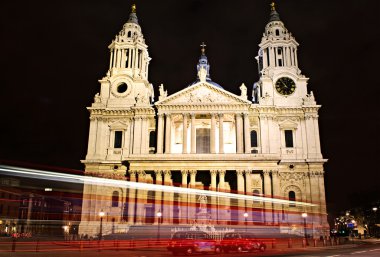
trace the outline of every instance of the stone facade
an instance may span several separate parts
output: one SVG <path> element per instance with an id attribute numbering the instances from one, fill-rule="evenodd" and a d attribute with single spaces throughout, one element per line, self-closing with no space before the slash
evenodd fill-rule
<path id="1" fill-rule="evenodd" d="M 240 225 L 245 223 L 253 226 L 267 224 L 283 227 L 302 226 L 301 212 L 308 213 L 309 232 L 317 235 L 328 232 L 325 196 L 323 158 L 321 153 L 318 122 L 318 111 L 321 106 L 316 103 L 313 93 L 307 90 L 307 79 L 298 68 L 297 53 L 298 43 L 285 27 L 273 5 L 259 48 L 258 61 L 260 79 L 249 91 L 243 83 L 240 88 L 242 94 L 236 95 L 227 91 L 210 79 L 209 66 L 203 43 L 196 82 L 169 96 L 163 85 L 159 86 L 159 101 L 155 102 L 153 86 L 148 80 L 149 55 L 134 8 L 127 23 L 109 46 L 110 52 L 110 65 L 106 76 L 100 80 L 100 93 L 95 96 L 93 105 L 88 108 L 90 115 L 88 150 L 84 163 L 86 175 L 120 180 L 120 187 L 107 187 L 91 184 L 84 185 L 82 219 L 79 234 L 98 234 L 99 212 L 106 212 L 105 226 L 112 227 L 112 231 L 105 229 L 104 233 L 119 232 L 126 226 L 136 224 L 180 224 L 207 223 L 226 225 Z M 167 191 L 153 191 L 122 187 L 125 181 L 189 188 L 290 200 L 286 203 L 255 201 L 190 194 L 180 194 Z M 297 202 L 312 203 L 312 205 L 298 205 Z M 162 218 L 157 217 L 156 212 L 162 212 Z M 248 218 L 243 217 L 244 212 L 248 212 Z"/>

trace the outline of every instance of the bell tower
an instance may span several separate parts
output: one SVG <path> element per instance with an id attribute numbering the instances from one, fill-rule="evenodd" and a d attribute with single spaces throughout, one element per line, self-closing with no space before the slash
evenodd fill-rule
<path id="1" fill-rule="evenodd" d="M 306 97 L 307 93 L 307 79 L 301 72 L 298 65 L 297 50 L 299 45 L 295 39 L 282 22 L 279 14 L 276 9 L 274 1 L 272 2 L 269 22 L 267 24 L 260 44 L 257 59 L 260 78 L 258 85 L 260 97 L 265 97 L 262 103 L 267 105 L 290 106 L 298 106 L 302 105 L 302 98 Z"/>
<path id="2" fill-rule="evenodd" d="M 82 162 L 86 164 L 86 170 L 95 170 L 101 167 L 104 170 L 116 170 L 120 168 L 123 161 L 128 159 L 130 155 L 137 154 L 148 154 L 150 150 L 148 140 L 150 133 L 155 131 L 154 124 L 155 124 L 154 111 L 152 106 L 154 99 L 154 92 L 153 85 L 148 82 L 148 68 L 151 58 L 149 57 L 148 50 L 136 13 L 136 6 L 132 5 L 128 21 L 124 24 L 122 30 L 116 35 L 114 39 L 108 47 L 110 51 L 110 56 L 109 67 L 105 77 L 99 80 L 100 84 L 100 93 L 96 94 L 92 106 L 87 108 L 90 112 L 90 128 L 88 148 L 88 152 L 85 160 Z"/>

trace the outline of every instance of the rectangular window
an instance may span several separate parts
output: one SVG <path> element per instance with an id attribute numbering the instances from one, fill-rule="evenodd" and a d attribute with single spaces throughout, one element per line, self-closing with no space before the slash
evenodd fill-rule
<path id="1" fill-rule="evenodd" d="M 291 130 L 285 130 L 285 146 L 288 148 L 292 148 L 293 146 L 293 131 Z"/>
<path id="2" fill-rule="evenodd" d="M 280 58 L 278 61 L 280 67 L 284 66 L 283 65 L 282 60 Z"/>
<path id="3" fill-rule="evenodd" d="M 122 146 L 122 135 L 123 135 L 122 131 L 115 131 L 114 146 L 114 148 L 121 148 Z"/>
<path id="4" fill-rule="evenodd" d="M 196 129 L 196 153 L 210 153 L 210 129 L 206 128 L 198 128 L 200 129 Z"/>

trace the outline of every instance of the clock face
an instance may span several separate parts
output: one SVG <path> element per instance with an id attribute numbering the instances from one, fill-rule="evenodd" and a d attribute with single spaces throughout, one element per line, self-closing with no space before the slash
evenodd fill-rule
<path id="1" fill-rule="evenodd" d="M 290 95 L 295 92 L 296 87 L 295 83 L 291 78 L 285 77 L 280 77 L 276 82 L 275 87 L 278 93 L 282 94 L 283 95 Z"/>

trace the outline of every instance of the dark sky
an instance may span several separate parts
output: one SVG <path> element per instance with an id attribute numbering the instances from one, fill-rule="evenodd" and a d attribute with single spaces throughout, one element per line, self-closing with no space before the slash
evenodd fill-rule
<path id="1" fill-rule="evenodd" d="M 128 0 L 86 1 L 66 0 L 62 1 L 4 1 L 1 7 L 1 58 L 0 109 L 1 115 L 0 138 L 0 159 L 15 160 L 78 169 L 84 168 L 78 161 L 86 157 L 89 117 L 86 107 L 90 105 L 99 89 L 98 79 L 102 78 L 108 69 L 109 53 L 107 47 L 128 18 L 132 2 Z M 299 41 L 299 63 L 303 74 L 310 78 L 309 89 L 314 91 L 317 102 L 323 106 L 320 112 L 320 129 L 323 155 L 330 160 L 326 165 L 326 192 L 330 210 L 349 208 L 351 195 L 376 190 L 380 185 L 380 172 L 376 161 L 379 156 L 379 137 L 380 125 L 379 104 L 380 86 L 378 77 L 380 65 L 380 0 L 345 1 L 341 0 L 278 0 L 277 9 L 285 25 Z M 149 80 L 156 88 L 162 82 L 171 94 L 187 86 L 196 76 L 195 66 L 200 54 L 199 45 L 203 40 L 207 45 L 207 55 L 211 64 L 211 78 L 233 93 L 240 93 L 238 88 L 243 81 L 250 90 L 253 83 L 258 80 L 257 67 L 255 58 L 264 28 L 269 18 L 269 0 L 237 0 L 233 1 L 191 0 L 170 1 L 138 0 L 137 13 L 152 59 L 150 66 Z"/>

